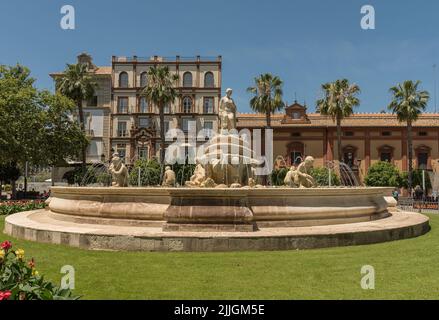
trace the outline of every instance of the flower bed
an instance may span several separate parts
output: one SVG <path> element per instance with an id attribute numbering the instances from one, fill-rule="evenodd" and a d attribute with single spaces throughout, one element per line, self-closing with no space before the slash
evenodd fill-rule
<path id="1" fill-rule="evenodd" d="M 67 288 L 63 289 L 46 280 L 40 275 L 36 269 L 36 264 L 33 258 L 27 261 L 25 259 L 25 251 L 22 249 L 13 250 L 11 241 L 4 241 L 0 246 L 0 300 L 62 300 L 79 299 L 73 295 L 71 290 Z"/>
<path id="2" fill-rule="evenodd" d="M 41 209 L 45 208 L 46 204 L 45 204 L 44 200 L 20 200 L 16 201 L 12 200 L 10 201 L 0 201 L 0 215 L 7 215 L 19 212 L 32 210 Z"/>

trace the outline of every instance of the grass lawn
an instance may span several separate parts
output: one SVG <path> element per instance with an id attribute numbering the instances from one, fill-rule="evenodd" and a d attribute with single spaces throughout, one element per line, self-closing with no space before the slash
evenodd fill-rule
<path id="1" fill-rule="evenodd" d="M 427 234 L 418 238 L 373 245 L 298 251 L 211 253 L 108 252 L 83 250 L 60 245 L 43 244 L 14 239 L 0 232 L 0 241 L 8 239 L 12 240 L 14 247 L 22 247 L 26 252 L 26 257 L 35 257 L 38 271 L 52 281 L 61 281 L 60 267 L 67 264 L 74 266 L 76 273 L 76 294 L 82 295 L 84 299 L 435 299 L 439 298 L 439 215 L 430 215 L 432 230 Z M 376 275 L 375 290 L 363 290 L 360 286 L 361 275 L 359 270 L 366 264 L 374 266 Z M 0 230 L 3 230 L 4 217 L 0 217 Z"/>

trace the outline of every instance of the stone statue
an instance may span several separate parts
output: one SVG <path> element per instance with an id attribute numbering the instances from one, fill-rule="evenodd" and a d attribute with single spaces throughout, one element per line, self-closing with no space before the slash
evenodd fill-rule
<path id="1" fill-rule="evenodd" d="M 162 186 L 167 187 L 173 187 L 175 186 L 176 178 L 175 172 L 172 170 L 170 166 L 166 166 L 165 169 L 162 185 Z"/>
<path id="2" fill-rule="evenodd" d="M 311 188 L 316 186 L 316 184 L 313 177 L 312 176 L 308 174 L 309 170 L 313 168 L 314 158 L 311 156 L 307 156 L 305 159 L 297 168 L 294 182 L 301 188 Z"/>
<path id="3" fill-rule="evenodd" d="M 186 181 L 185 184 L 186 186 L 191 187 L 200 187 L 202 183 L 206 178 L 206 173 L 204 168 L 202 164 L 200 163 L 198 163 L 195 168 L 193 175 L 190 177 L 190 181 Z"/>
<path id="4" fill-rule="evenodd" d="M 112 157 L 110 166 L 109 167 L 109 172 L 111 173 L 113 181 L 112 186 L 119 187 L 128 187 L 128 171 L 121 158 L 120 158 L 118 153 L 114 153 Z"/>
<path id="5" fill-rule="evenodd" d="M 229 130 L 236 129 L 236 111 L 237 109 L 233 99 L 231 97 L 232 93 L 232 89 L 228 88 L 225 96 L 221 98 L 219 108 L 220 130 Z"/>
<path id="6" fill-rule="evenodd" d="M 299 174 L 296 172 L 296 168 L 293 164 L 293 166 L 291 166 L 284 179 L 284 184 L 289 187 L 297 187 L 299 186 L 295 183 L 298 181 L 297 175 Z"/>

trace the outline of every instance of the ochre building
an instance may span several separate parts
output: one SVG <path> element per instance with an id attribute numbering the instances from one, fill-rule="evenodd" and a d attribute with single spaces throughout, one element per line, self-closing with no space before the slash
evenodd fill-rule
<path id="1" fill-rule="evenodd" d="M 388 161 L 394 164 L 402 171 L 407 171 L 408 165 L 407 130 L 405 123 L 399 123 L 395 115 L 388 113 L 356 113 L 342 121 L 342 157 L 345 163 L 349 165 L 361 181 L 372 164 L 379 161 Z M 271 123 L 273 130 L 273 157 L 282 156 L 288 165 L 298 161 L 308 155 L 312 155 L 315 159 L 315 166 L 323 166 L 329 161 L 338 159 L 336 126 L 331 117 L 324 116 L 318 113 L 308 113 L 306 106 L 304 106 L 296 102 L 285 108 L 284 112 L 273 115 Z M 434 169 L 438 166 L 439 154 L 439 114 L 424 113 L 414 124 L 413 131 L 413 162 L 414 168 Z M 266 123 L 265 114 L 254 114 L 240 113 L 237 125 L 239 129 L 247 128 L 251 130 L 264 127 Z"/>

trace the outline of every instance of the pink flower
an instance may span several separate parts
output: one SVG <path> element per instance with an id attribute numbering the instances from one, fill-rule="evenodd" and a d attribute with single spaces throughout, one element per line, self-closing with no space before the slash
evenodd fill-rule
<path id="1" fill-rule="evenodd" d="M 4 300 L 8 300 L 11 295 L 11 291 L 7 290 L 8 291 L 0 291 L 0 301 Z"/>
<path id="2" fill-rule="evenodd" d="M 0 244 L 0 248 L 6 251 L 10 249 L 12 247 L 12 243 L 9 241 L 7 240 L 5 241 Z"/>

